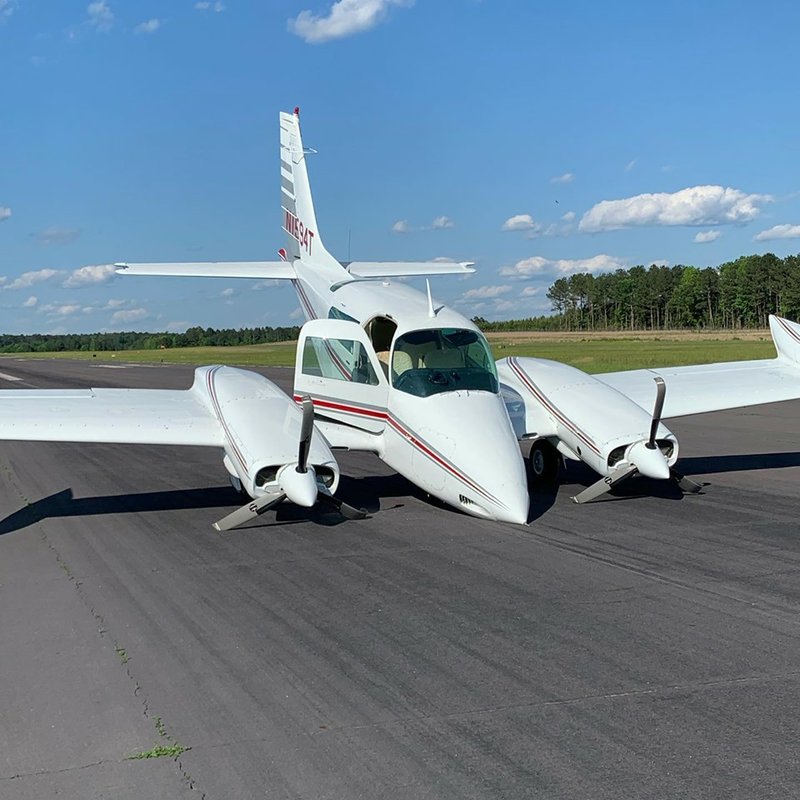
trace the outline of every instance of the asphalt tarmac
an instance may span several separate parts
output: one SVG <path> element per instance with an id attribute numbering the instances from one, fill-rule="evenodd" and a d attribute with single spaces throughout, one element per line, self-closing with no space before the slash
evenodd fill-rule
<path id="1" fill-rule="evenodd" d="M 682 471 L 709 484 L 702 495 L 682 497 L 673 487 L 632 479 L 617 496 L 579 507 L 568 498 L 595 477 L 582 467 L 568 469 L 557 492 L 536 494 L 528 527 L 472 519 L 429 501 L 372 456 L 343 453 L 340 497 L 373 512 L 367 520 L 349 522 L 283 504 L 246 528 L 221 535 L 210 524 L 239 504 L 215 450 L 173 447 L 0 443 L 0 799 L 21 798 L 331 798 L 586 798 L 784 798 L 800 796 L 800 402 L 671 421 L 682 444 Z M 183 388 L 191 382 L 191 368 L 2 359 L 0 388 L 116 386 Z M 181 755 L 130 759 L 159 747 Z M 290 370 L 263 371 L 288 388 Z"/>

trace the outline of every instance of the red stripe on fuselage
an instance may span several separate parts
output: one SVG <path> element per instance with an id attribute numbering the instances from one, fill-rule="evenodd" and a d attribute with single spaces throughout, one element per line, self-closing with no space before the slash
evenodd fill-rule
<path id="1" fill-rule="evenodd" d="M 386 421 L 411 444 L 432 460 L 467 486 L 479 493 L 486 499 L 498 505 L 503 505 L 500 501 L 468 477 L 457 470 L 455 466 L 434 451 L 431 447 L 421 440 L 392 415 L 387 411 L 365 408 L 312 397 L 312 402 L 316 406 L 342 412 Z M 302 395 L 294 395 L 294 399 L 297 403 L 302 402 Z"/>

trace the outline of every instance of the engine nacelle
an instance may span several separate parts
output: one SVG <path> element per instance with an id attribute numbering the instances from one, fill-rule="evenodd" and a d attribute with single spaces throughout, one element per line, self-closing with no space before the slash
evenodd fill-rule
<path id="1" fill-rule="evenodd" d="M 254 498 L 277 490 L 279 473 L 284 466 L 297 463 L 302 416 L 299 406 L 267 378 L 251 371 L 222 366 L 198 367 L 192 388 L 217 417 L 224 431 L 225 466 L 240 482 L 243 490 Z M 338 465 L 324 437 L 316 430 L 312 436 L 308 462 L 314 468 L 318 481 L 324 484 L 331 492 L 335 492 L 339 479 Z"/>
<path id="2" fill-rule="evenodd" d="M 498 362 L 498 371 L 504 384 L 513 388 L 525 402 L 526 431 L 536 431 L 540 437 L 557 440 L 561 451 L 570 457 L 577 457 L 602 475 L 607 475 L 616 465 L 627 460 L 635 444 L 648 441 L 652 414 L 615 389 L 583 371 L 562 363 L 543 359 L 511 357 Z M 678 458 L 677 438 L 661 423 L 657 432 L 657 443 L 670 467 Z M 656 390 L 654 382 L 653 399 L 655 404 Z"/>

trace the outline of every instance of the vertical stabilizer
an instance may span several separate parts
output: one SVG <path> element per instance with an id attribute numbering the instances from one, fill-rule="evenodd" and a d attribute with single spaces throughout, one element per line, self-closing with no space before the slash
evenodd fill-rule
<path id="1" fill-rule="evenodd" d="M 307 152 L 303 147 L 299 122 L 299 108 L 293 114 L 280 112 L 281 220 L 283 229 L 287 235 L 286 257 L 295 267 L 306 266 L 334 282 L 348 279 L 349 274 L 324 248 L 318 229 L 309 182 L 307 167 Z"/>

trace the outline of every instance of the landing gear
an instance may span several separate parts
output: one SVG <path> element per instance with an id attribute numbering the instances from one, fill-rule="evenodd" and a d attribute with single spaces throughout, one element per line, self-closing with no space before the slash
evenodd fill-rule
<path id="1" fill-rule="evenodd" d="M 560 456 L 556 448 L 548 441 L 544 439 L 533 441 L 528 458 L 531 479 L 534 484 L 554 484 L 557 476 L 560 463 Z"/>

